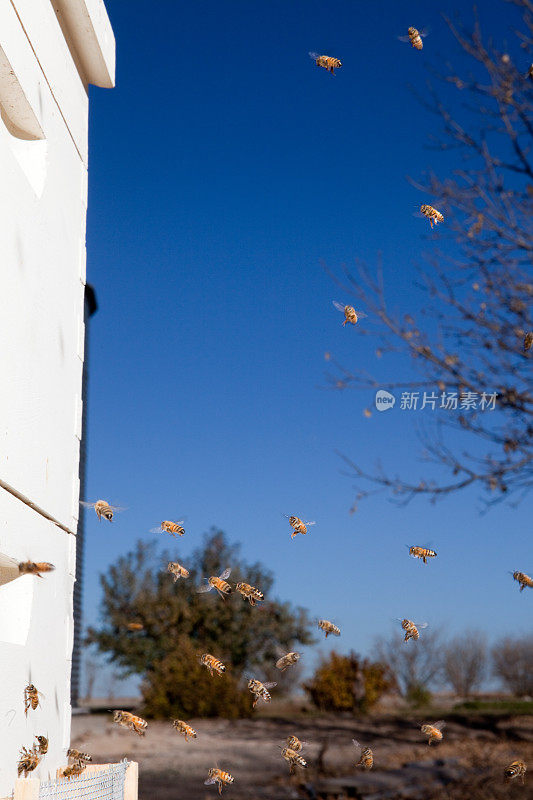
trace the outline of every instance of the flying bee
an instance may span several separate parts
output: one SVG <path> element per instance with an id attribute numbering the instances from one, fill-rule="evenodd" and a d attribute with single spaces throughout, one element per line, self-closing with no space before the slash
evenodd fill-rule
<path id="1" fill-rule="evenodd" d="M 144 736 L 146 731 L 147 725 L 148 724 L 144 719 L 129 712 L 120 710 L 115 710 L 113 713 L 113 722 L 114 722 L 135 732 L 140 736 Z"/>
<path id="2" fill-rule="evenodd" d="M 226 671 L 226 667 L 221 661 L 210 654 L 204 653 L 200 658 L 200 663 L 205 666 L 206 666 L 212 677 L 214 672 L 217 672 L 218 675 L 222 675 Z"/>
<path id="3" fill-rule="evenodd" d="M 67 757 L 74 762 L 87 763 L 91 762 L 92 758 L 89 754 L 81 752 L 75 749 L 69 749 L 67 752 Z"/>
<path id="4" fill-rule="evenodd" d="M 300 740 L 295 736 L 290 736 L 286 738 L 287 748 L 297 753 L 299 753 L 307 743 Z"/>
<path id="5" fill-rule="evenodd" d="M 531 64 L 526 75 L 526 77 L 532 80 L 533 80 L 533 64 Z"/>
<path id="6" fill-rule="evenodd" d="M 223 785 L 228 785 L 233 783 L 234 779 L 228 772 L 221 770 L 217 768 L 211 768 L 208 772 L 208 778 L 204 781 L 204 785 L 211 785 L 216 783 L 218 786 L 218 791 L 221 795 Z"/>
<path id="7" fill-rule="evenodd" d="M 296 766 L 307 768 L 307 762 L 300 756 L 298 752 L 288 747 L 284 747 L 286 748 L 282 748 L 281 753 L 282 757 L 289 763 L 291 773 L 293 772 Z"/>
<path id="8" fill-rule="evenodd" d="M 444 218 L 442 214 L 432 206 L 426 204 L 422 204 L 420 208 L 420 212 L 429 219 L 431 228 L 432 228 L 434 223 L 436 227 L 439 222 L 443 222 Z"/>
<path id="9" fill-rule="evenodd" d="M 165 532 L 170 534 L 176 538 L 185 534 L 185 529 L 183 528 L 183 524 L 184 520 L 178 522 L 174 521 L 165 521 L 161 522 L 160 526 L 149 530 L 153 533 Z"/>
<path id="10" fill-rule="evenodd" d="M 207 579 L 207 584 L 202 586 L 197 589 L 198 593 L 210 592 L 213 587 L 224 600 L 226 594 L 230 594 L 232 590 L 230 585 L 226 580 L 231 573 L 231 568 L 226 568 L 219 577 L 212 576 Z"/>
<path id="11" fill-rule="evenodd" d="M 28 773 L 36 769 L 41 759 L 34 745 L 29 751 L 26 747 L 21 747 L 19 760 L 17 766 L 17 772 L 19 778 L 23 772 L 26 778 Z"/>
<path id="12" fill-rule="evenodd" d="M 336 636 L 340 636 L 341 634 L 340 628 L 328 620 L 320 619 L 317 623 L 319 628 L 325 632 L 325 639 L 331 634 Z"/>
<path id="13" fill-rule="evenodd" d="M 184 567 L 177 562 L 169 562 L 167 567 L 167 571 L 173 575 L 173 579 L 174 583 L 180 578 L 185 578 L 189 577 L 189 571 Z"/>
<path id="14" fill-rule="evenodd" d="M 197 738 L 197 734 L 195 730 L 189 725 L 183 721 L 175 719 L 172 724 L 176 731 L 184 736 L 186 741 L 189 741 L 189 738 Z"/>
<path id="15" fill-rule="evenodd" d="M 424 629 L 429 625 L 425 622 L 421 623 L 415 623 L 411 620 L 398 618 L 399 621 L 401 621 L 401 625 L 405 632 L 404 640 L 406 643 L 409 639 L 418 640 L 419 638 L 419 629 Z"/>
<path id="16" fill-rule="evenodd" d="M 517 760 L 507 766 L 504 770 L 504 777 L 507 782 L 519 777 L 521 779 L 521 783 L 524 784 L 525 782 L 525 774 L 527 769 L 526 765 L 523 761 Z"/>
<path id="17" fill-rule="evenodd" d="M 418 50 L 423 50 L 423 45 L 422 38 L 424 38 L 428 35 L 426 31 L 420 31 L 413 27 L 408 27 L 408 36 L 402 36 L 398 37 L 401 41 L 410 42 L 413 47 Z"/>
<path id="18" fill-rule="evenodd" d="M 288 518 L 290 526 L 294 529 L 291 534 L 291 540 L 299 533 L 303 535 L 307 534 L 307 527 L 317 524 L 314 522 L 305 522 L 299 518 L 295 516 L 283 515 Z"/>
<path id="19" fill-rule="evenodd" d="M 360 759 L 355 765 L 357 767 L 361 767 L 366 770 L 370 770 L 373 766 L 374 761 L 373 752 L 370 748 L 367 747 L 363 748 L 357 740 L 353 739 L 352 741 L 356 748 L 360 749 L 361 752 Z"/>
<path id="20" fill-rule="evenodd" d="M 422 734 L 428 736 L 428 745 L 430 745 L 434 742 L 442 741 L 443 735 L 442 730 L 446 724 L 444 720 L 440 720 L 432 724 L 423 724 L 420 729 Z"/>
<path id="21" fill-rule="evenodd" d="M 243 598 L 248 599 L 251 606 L 255 606 L 257 602 L 264 600 L 264 594 L 256 588 L 244 582 L 240 582 L 236 584 L 236 590 L 241 594 Z"/>
<path id="22" fill-rule="evenodd" d="M 35 575 L 40 578 L 42 578 L 41 573 L 47 573 L 55 570 L 55 566 L 48 562 L 36 562 L 29 561 L 25 562 L 18 563 L 19 574 L 23 575 L 27 574 L 30 575 Z"/>
<path id="23" fill-rule="evenodd" d="M 292 665 L 297 663 L 300 658 L 300 653 L 296 652 L 289 652 L 283 656 L 276 662 L 276 666 L 279 670 L 283 671 Z"/>
<path id="24" fill-rule="evenodd" d="M 42 693 L 37 690 L 33 683 L 29 683 L 24 690 L 25 715 L 27 716 L 28 709 L 36 710 L 40 705 L 39 695 L 44 696 Z"/>
<path id="25" fill-rule="evenodd" d="M 516 571 L 512 573 L 515 580 L 519 583 L 520 587 L 520 591 L 521 593 L 525 587 L 533 588 L 533 578 L 522 572 Z"/>
<path id="26" fill-rule="evenodd" d="M 327 69 L 331 74 L 335 74 L 334 70 L 342 67 L 342 62 L 338 59 L 330 56 L 324 55 L 320 55 L 311 51 L 309 55 L 315 62 L 317 66 Z"/>
<path id="27" fill-rule="evenodd" d="M 333 304 L 338 311 L 344 313 L 345 318 L 342 324 L 343 328 L 347 323 L 351 323 L 352 325 L 356 325 L 359 319 L 366 318 L 367 315 L 363 312 L 354 310 L 356 309 L 349 305 L 343 305 L 333 300 Z"/>
<path id="28" fill-rule="evenodd" d="M 271 695 L 268 689 L 275 687 L 278 682 L 264 682 L 254 679 L 250 679 L 248 682 L 248 687 L 250 691 L 254 696 L 252 707 L 255 708 L 260 699 L 266 703 L 271 702 Z"/>
<path id="29" fill-rule="evenodd" d="M 111 522 L 115 512 L 124 510 L 123 508 L 110 505 L 106 500 L 98 500 L 94 502 L 79 501 L 85 507 L 91 508 L 90 507 L 94 508 L 96 514 L 100 522 L 102 517 Z"/>
<path id="30" fill-rule="evenodd" d="M 527 332 L 525 335 L 523 345 L 524 352 L 526 352 L 530 350 L 533 343 L 533 332 Z"/>
<path id="31" fill-rule="evenodd" d="M 424 564 L 428 564 L 427 559 L 436 557 L 437 553 L 433 550 L 428 548 L 417 546 L 409 546 L 409 555 L 413 557 L 422 559 Z"/>
<path id="32" fill-rule="evenodd" d="M 37 752 L 42 756 L 46 755 L 48 751 L 49 742 L 47 737 L 43 735 L 38 735 L 34 738 L 36 738 L 38 743 L 37 746 Z"/>
<path id="33" fill-rule="evenodd" d="M 131 623 L 127 623 L 126 627 L 128 631 L 134 632 L 143 630 L 144 628 L 143 624 L 138 622 L 129 622 Z"/>
<path id="34" fill-rule="evenodd" d="M 86 768 L 86 765 L 79 761 L 77 761 L 72 764 L 62 769 L 61 777 L 69 779 L 80 776 Z"/>

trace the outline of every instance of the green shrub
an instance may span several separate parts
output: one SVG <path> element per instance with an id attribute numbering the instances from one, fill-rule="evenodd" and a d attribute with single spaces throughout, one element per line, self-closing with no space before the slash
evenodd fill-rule
<path id="1" fill-rule="evenodd" d="M 430 691 L 422 684 L 415 683 L 409 686 L 405 694 L 406 701 L 414 708 L 418 708 L 427 706 L 431 703 L 432 695 Z"/>
<path id="2" fill-rule="evenodd" d="M 373 706 L 384 693 L 394 687 L 395 683 L 389 668 L 379 663 L 372 663 L 367 660 L 362 661 L 353 651 L 348 655 L 341 655 L 333 651 L 328 659 L 322 662 L 309 682 L 303 684 L 304 689 L 315 706 L 322 710 L 342 712 L 365 713 Z"/>

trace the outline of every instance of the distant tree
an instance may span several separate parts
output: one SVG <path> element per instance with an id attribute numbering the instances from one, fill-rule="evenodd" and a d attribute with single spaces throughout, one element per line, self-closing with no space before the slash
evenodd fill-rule
<path id="1" fill-rule="evenodd" d="M 487 652 L 486 637 L 478 631 L 467 631 L 449 642 L 444 651 L 444 678 L 451 685 L 458 696 L 465 698 L 470 696 L 474 689 L 478 688 L 486 676 L 487 668 Z"/>
<path id="2" fill-rule="evenodd" d="M 465 75 L 459 75 L 448 63 L 435 78 L 456 89 L 460 97 L 450 108 L 430 85 L 422 102 L 440 119 L 442 134 L 431 141 L 432 149 L 454 154 L 455 167 L 442 177 L 431 173 L 419 187 L 426 195 L 420 202 L 429 203 L 445 214 L 440 236 L 454 241 L 426 258 L 429 266 L 417 280 L 427 299 L 404 316 L 392 310 L 381 268 L 375 275 L 361 266 L 360 273 L 347 270 L 337 280 L 355 307 L 369 314 L 357 333 L 374 338 L 377 358 L 392 352 L 395 364 L 403 354 L 412 358 L 418 375 L 412 380 L 383 382 L 361 370 L 338 366 L 331 378 L 334 387 L 399 389 L 417 392 L 419 409 L 426 391 L 431 408 L 457 399 L 457 411 L 435 413 L 436 427 L 421 432 L 424 460 L 439 467 L 434 477 L 413 478 L 400 469 L 395 475 L 378 466 L 375 470 L 345 457 L 358 480 L 356 502 L 370 493 L 369 485 L 389 493 L 397 502 L 406 503 L 417 495 L 436 500 L 471 486 L 480 487 L 486 506 L 505 497 L 518 501 L 533 487 L 533 404 L 532 381 L 533 349 L 526 353 L 523 346 L 525 334 L 532 330 L 533 288 L 533 81 L 529 69 L 533 56 L 533 8 L 531 0 L 500 1 L 502 42 L 499 47 L 483 37 L 478 20 L 470 32 L 447 21 L 450 29 L 468 61 Z M 497 393 L 494 412 L 479 409 L 485 392 L 485 409 L 490 393 Z M 522 15 L 512 32 L 511 5 L 517 6 Z M 447 429 L 460 431 L 452 440 Z M 435 247 L 438 233 L 429 234 Z"/>
<path id="3" fill-rule="evenodd" d="M 507 637 L 496 643 L 492 650 L 493 672 L 501 681 L 503 685 L 509 692 L 518 697 L 533 697 L 533 635 L 521 637 Z"/>
<path id="4" fill-rule="evenodd" d="M 422 698 L 429 699 L 429 690 L 432 685 L 441 678 L 443 669 L 442 652 L 442 637 L 439 631 L 430 629 L 423 632 L 423 640 L 405 642 L 402 633 L 395 631 L 387 638 L 383 637 L 377 638 L 373 651 L 373 657 L 383 664 L 389 666 L 401 695 L 408 701 L 415 705 L 423 704 Z"/>
<path id="5" fill-rule="evenodd" d="M 377 702 L 382 695 L 394 686 L 394 681 L 389 668 L 380 663 L 373 663 L 368 660 L 362 660 L 353 651 L 348 655 L 341 655 L 333 651 L 327 660 L 323 660 L 310 681 L 303 684 L 304 689 L 314 704 L 320 709 L 332 712 L 343 711 L 354 713 L 365 713 Z"/>
<path id="6" fill-rule="evenodd" d="M 239 547 L 228 543 L 223 532 L 212 530 L 198 549 L 184 562 L 191 575 L 174 583 L 166 568 L 169 561 L 176 560 L 176 553 L 159 554 L 155 546 L 139 541 L 134 551 L 119 559 L 101 578 L 103 592 L 100 627 L 89 629 L 87 638 L 122 671 L 121 676 L 136 674 L 143 676 L 143 692 L 147 702 L 150 697 L 159 714 L 175 708 L 180 692 L 189 693 L 189 683 L 193 676 L 204 694 L 211 692 L 211 698 L 197 696 L 197 706 L 192 699 L 186 701 L 190 713 L 228 713 L 223 681 L 237 681 L 244 670 L 261 679 L 280 653 L 314 642 L 306 610 L 268 597 L 274 578 L 260 563 L 248 565 L 239 558 Z M 265 600 L 254 608 L 236 592 L 224 601 L 214 593 L 198 594 L 195 590 L 205 577 L 221 574 L 226 567 L 232 567 L 231 582 L 245 581 L 259 588 L 265 595 Z M 211 678 L 204 666 L 198 671 L 197 658 L 204 652 L 209 652 L 222 660 L 228 668 L 228 675 Z M 130 632 L 126 626 L 133 620 L 143 625 L 142 631 Z M 171 685 L 179 677 L 182 682 Z"/>

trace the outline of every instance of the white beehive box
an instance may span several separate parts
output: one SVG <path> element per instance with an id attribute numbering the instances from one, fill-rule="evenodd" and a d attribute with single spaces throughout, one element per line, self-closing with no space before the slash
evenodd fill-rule
<path id="1" fill-rule="evenodd" d="M 75 536 L 78 517 L 84 327 L 85 233 L 87 194 L 88 83 L 111 87 L 114 82 L 114 38 L 102 0 L 0 0 L 0 236 L 1 246 L 0 295 L 0 373 L 3 379 L 0 394 L 0 676 L 0 797 L 12 793 L 20 747 L 32 747 L 36 733 L 48 736 L 51 747 L 33 776 L 44 780 L 65 762 L 70 736 L 70 676 L 73 630 L 72 594 L 75 577 Z M 53 562 L 57 570 L 40 578 L 28 575 L 17 577 L 9 559 Z M 42 693 L 40 709 L 24 714 L 23 690 L 30 679 Z"/>

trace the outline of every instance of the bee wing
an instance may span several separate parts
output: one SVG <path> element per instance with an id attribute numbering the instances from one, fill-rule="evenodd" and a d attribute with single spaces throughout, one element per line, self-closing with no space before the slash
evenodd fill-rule
<path id="1" fill-rule="evenodd" d="M 310 58 L 311 58 L 316 61 L 316 59 L 320 57 L 320 56 L 318 53 L 310 51 L 308 54 Z"/>
<path id="2" fill-rule="evenodd" d="M 344 313 L 345 306 L 341 304 L 336 301 L 332 301 L 335 308 L 339 311 L 343 313 Z"/>
<path id="3" fill-rule="evenodd" d="M 79 500 L 79 504 L 85 507 L 90 508 L 94 508 L 96 504 L 96 502 L 80 501 Z"/>
<path id="4" fill-rule="evenodd" d="M 275 687 L 277 684 L 277 682 L 263 682 L 263 684 L 262 684 L 264 688 L 269 689 Z"/>
<path id="5" fill-rule="evenodd" d="M 212 587 L 210 584 L 206 584 L 197 588 L 196 592 L 199 593 L 203 593 L 211 591 Z"/>
<path id="6" fill-rule="evenodd" d="M 128 509 L 125 508 L 127 507 L 119 507 L 112 505 L 110 505 L 110 507 L 113 511 L 117 511 L 120 512 Z"/>
<path id="7" fill-rule="evenodd" d="M 231 568 L 226 568 L 219 577 L 220 577 L 221 580 L 225 580 L 230 576 L 231 572 Z"/>
<path id="8" fill-rule="evenodd" d="M 213 778 L 209 778 L 204 781 L 204 785 L 210 785 L 216 783 L 216 780 Z"/>
<path id="9" fill-rule="evenodd" d="M 425 38 L 431 33 L 430 28 L 426 27 L 423 27 L 425 28 L 419 31 L 419 35 L 423 38 Z"/>
<path id="10" fill-rule="evenodd" d="M 157 527 L 151 528 L 150 531 L 152 533 L 158 533 L 162 532 L 161 526 L 159 526 Z"/>
<path id="11" fill-rule="evenodd" d="M 366 318 L 367 318 L 368 315 L 365 313 L 361 311 L 356 310 L 356 314 L 359 319 Z"/>
<path id="12" fill-rule="evenodd" d="M 424 629 L 428 627 L 428 623 L 426 622 L 422 622 L 420 623 L 416 622 L 414 623 L 417 628 Z"/>
<path id="13" fill-rule="evenodd" d="M 316 522 L 314 521 L 306 521 L 303 523 L 307 526 L 311 526 L 316 524 Z"/>
<path id="14" fill-rule="evenodd" d="M 441 730 L 446 726 L 446 722 L 443 720 L 439 720 L 433 724 L 432 728 L 433 727 L 439 730 Z"/>
<path id="15" fill-rule="evenodd" d="M 357 748 L 361 748 L 361 746 L 359 742 L 355 739 L 352 739 L 352 741 L 355 747 Z"/>
<path id="16" fill-rule="evenodd" d="M 408 35 L 404 35 L 402 36 L 398 36 L 397 39 L 403 42 L 408 42 L 410 41 L 410 37 Z"/>

